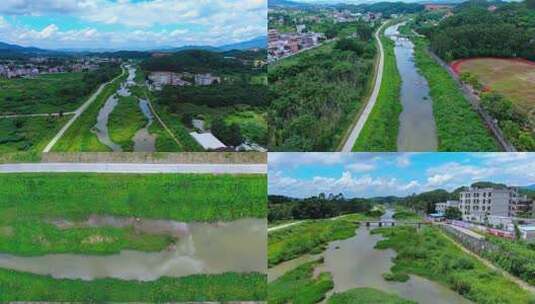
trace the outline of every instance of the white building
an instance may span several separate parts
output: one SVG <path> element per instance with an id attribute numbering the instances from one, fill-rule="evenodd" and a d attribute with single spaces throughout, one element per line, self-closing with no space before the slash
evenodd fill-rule
<path id="1" fill-rule="evenodd" d="M 444 214 L 447 208 L 452 207 L 459 208 L 459 201 L 453 200 L 448 200 L 445 202 L 440 202 L 435 204 L 435 212 Z"/>
<path id="2" fill-rule="evenodd" d="M 463 220 L 481 223 L 488 223 L 490 216 L 509 217 L 514 217 L 524 212 L 532 213 L 533 207 L 533 202 L 524 196 L 520 196 L 516 188 L 504 188 L 500 189 L 492 188 L 470 188 L 460 192 L 459 208 L 462 213 Z"/>
<path id="3" fill-rule="evenodd" d="M 195 77 L 195 84 L 198 85 L 204 86 L 205 85 L 210 85 L 218 83 L 221 83 L 221 81 L 220 77 L 212 76 L 211 72 L 206 74 L 196 74 Z"/>

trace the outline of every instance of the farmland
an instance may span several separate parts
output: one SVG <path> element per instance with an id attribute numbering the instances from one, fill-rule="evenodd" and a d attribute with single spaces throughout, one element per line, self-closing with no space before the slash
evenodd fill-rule
<path id="1" fill-rule="evenodd" d="M 29 117 L 7 118 L 0 118 L 0 153 L 21 152 L 41 152 L 46 145 L 68 120 L 71 116 L 55 117 Z"/>

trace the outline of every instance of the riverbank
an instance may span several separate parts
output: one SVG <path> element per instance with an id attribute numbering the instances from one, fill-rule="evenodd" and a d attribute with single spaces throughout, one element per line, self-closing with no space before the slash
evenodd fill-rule
<path id="1" fill-rule="evenodd" d="M 453 79 L 450 76 L 428 53 L 428 44 L 425 38 L 418 37 L 406 28 L 401 32 L 409 37 L 415 46 L 415 61 L 418 68 L 425 78 L 426 78 L 430 88 L 430 94 L 433 101 L 433 114 L 436 122 L 438 141 L 438 151 L 498 151 L 500 150 L 496 142 L 480 118 L 463 95 Z"/>
<path id="2" fill-rule="evenodd" d="M 418 231 L 411 227 L 398 227 L 394 228 L 380 228 L 373 231 L 382 235 L 387 239 L 378 242 L 375 248 L 382 249 L 392 248 L 398 253 L 394 259 L 394 265 L 391 270 L 394 274 L 415 274 L 444 285 L 476 303 L 531 303 L 533 296 L 498 273 L 489 269 L 478 260 L 466 254 L 447 238 L 435 227 L 425 227 Z"/>
<path id="3" fill-rule="evenodd" d="M 400 99 L 401 77 L 397 68 L 396 59 L 394 52 L 394 42 L 383 34 L 386 28 L 382 32 L 380 37 L 384 51 L 384 68 L 381 86 L 376 103 L 369 116 L 359 136 L 356 141 L 353 151 L 397 151 L 397 139 L 399 127 L 399 116 L 402 110 Z"/>

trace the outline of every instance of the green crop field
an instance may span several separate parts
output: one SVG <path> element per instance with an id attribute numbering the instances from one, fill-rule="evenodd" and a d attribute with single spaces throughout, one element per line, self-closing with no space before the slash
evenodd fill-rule
<path id="1" fill-rule="evenodd" d="M 399 118 L 402 108 L 400 101 L 401 78 L 398 71 L 394 51 L 394 42 L 382 34 L 381 39 L 384 50 L 384 64 L 383 77 L 380 90 L 375 105 L 370 114 L 353 148 L 353 151 L 397 151 L 397 140 L 399 125 Z"/>
<path id="2" fill-rule="evenodd" d="M 62 111 L 66 112 L 75 110 L 84 100 L 86 96 L 82 95 L 72 98 L 72 92 L 79 92 L 83 88 L 82 81 L 84 73 L 63 73 L 43 75 L 33 78 L 0 79 L 0 113 L 13 113 L 22 114 L 45 113 L 50 113 Z"/>
<path id="3" fill-rule="evenodd" d="M 0 153 L 20 152 L 24 151 L 37 153 L 42 151 L 47 144 L 52 139 L 65 123 L 69 120 L 71 116 L 65 116 L 61 117 L 29 117 L 7 118 L 0 118 Z"/>
<path id="4" fill-rule="evenodd" d="M 418 303 L 408 300 L 404 299 L 394 294 L 387 293 L 371 288 L 355 288 L 339 293 L 334 293 L 328 300 L 328 304 L 386 304 L 416 304 Z"/>
<path id="5" fill-rule="evenodd" d="M 503 276 L 498 272 L 492 270 L 475 258 L 465 253 L 450 240 L 436 227 L 427 227 L 417 230 L 413 227 L 398 227 L 394 228 L 378 228 L 372 232 L 384 235 L 385 239 L 377 243 L 376 248 L 381 249 L 391 248 L 397 252 L 391 272 L 395 273 L 415 274 L 440 283 L 459 293 L 464 297 L 478 304 L 493 303 L 513 304 L 520 303 L 533 303 L 535 299 L 531 294 Z"/>

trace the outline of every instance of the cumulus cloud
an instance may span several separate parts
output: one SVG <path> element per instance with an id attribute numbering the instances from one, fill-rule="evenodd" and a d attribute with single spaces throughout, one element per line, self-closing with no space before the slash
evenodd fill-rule
<path id="1" fill-rule="evenodd" d="M 79 41 L 83 42 L 90 38 L 94 39 L 93 47 L 124 47 L 143 43 L 154 47 L 159 45 L 176 46 L 188 44 L 206 44 L 215 46 L 242 41 L 266 34 L 267 0 L 158 0 L 135 2 L 123 0 L 118 1 L 104 0 L 4 0 L 0 6 L 0 15 L 55 16 L 68 15 L 88 24 L 88 29 L 75 29 L 82 34 Z M 64 30 L 52 24 L 38 30 L 23 26 L 11 27 L 11 33 L 0 32 L 3 38 L 9 42 L 48 48 L 76 47 L 76 40 L 72 29 Z M 113 31 L 105 31 L 100 27 L 101 33 L 96 32 L 97 25 L 114 25 L 120 28 Z M 58 42 L 70 42 L 70 45 L 58 45 Z M 0 19 L 0 30 L 4 21 Z M 44 32 L 40 37 L 36 32 Z"/>

